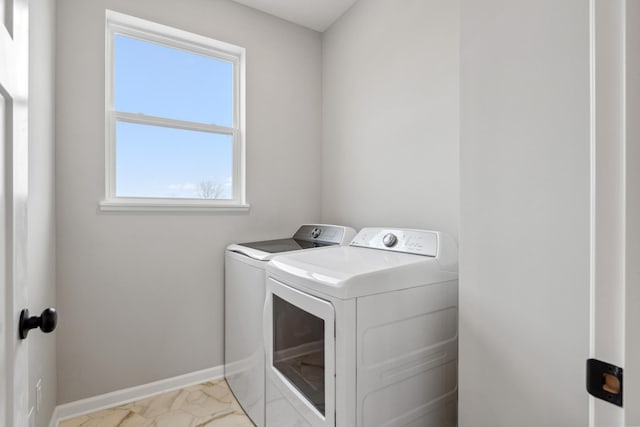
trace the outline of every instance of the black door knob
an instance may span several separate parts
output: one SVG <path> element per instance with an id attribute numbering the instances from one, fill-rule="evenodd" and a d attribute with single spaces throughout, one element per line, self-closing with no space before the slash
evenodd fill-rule
<path id="1" fill-rule="evenodd" d="M 42 332 L 49 333 L 56 329 L 57 321 L 57 313 L 55 308 L 47 308 L 42 312 L 40 316 L 32 316 L 31 318 L 28 309 L 23 309 L 20 316 L 19 327 L 19 335 L 21 339 L 25 339 L 27 337 L 29 330 L 39 327 Z"/>

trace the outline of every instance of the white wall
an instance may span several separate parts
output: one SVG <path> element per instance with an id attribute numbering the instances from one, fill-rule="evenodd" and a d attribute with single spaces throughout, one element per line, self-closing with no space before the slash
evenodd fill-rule
<path id="1" fill-rule="evenodd" d="M 57 0 L 57 171 L 56 175 L 59 326 L 58 331 L 58 402 L 61 403 L 223 364 L 223 249 L 230 242 L 279 237 L 293 233 L 301 222 L 319 221 L 321 105 L 321 42 L 319 34 L 226 0 L 135 0 Z M 104 26 L 105 7 L 245 47 L 247 53 L 247 190 L 250 214 L 107 214 L 96 211 L 104 193 Z"/>
<path id="2" fill-rule="evenodd" d="M 30 114 L 29 127 L 29 185 L 28 226 L 28 307 L 33 315 L 39 315 L 43 309 L 56 305 L 55 240 L 54 165 L 54 75 L 55 5 L 54 0 L 39 0 L 30 2 L 30 64 L 29 101 Z M 42 378 L 42 404 L 39 412 L 35 414 L 36 427 L 47 426 L 56 402 L 56 332 L 46 335 L 38 331 L 32 331 L 28 336 L 29 352 L 29 391 L 31 404 L 36 405 L 35 388 L 38 380 Z"/>
<path id="3" fill-rule="evenodd" d="M 323 34 L 323 86 L 322 217 L 325 222 L 344 223 L 358 228 L 375 225 L 435 229 L 449 232 L 456 236 L 458 231 L 459 193 L 458 183 L 459 93 L 459 10 L 458 0 L 368 0 L 358 2 Z"/>
<path id="4" fill-rule="evenodd" d="M 588 426 L 588 400 L 585 388 L 585 361 L 589 353 L 589 214 L 590 210 L 589 31 L 588 2 L 580 0 L 555 1 L 462 0 L 461 13 L 461 161 L 459 426 L 464 427 L 499 427 Z"/>

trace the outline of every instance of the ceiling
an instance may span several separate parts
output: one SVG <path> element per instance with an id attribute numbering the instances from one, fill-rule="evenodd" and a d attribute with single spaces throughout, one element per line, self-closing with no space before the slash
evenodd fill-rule
<path id="1" fill-rule="evenodd" d="M 233 0 L 236 2 L 281 18 L 308 28 L 321 32 L 325 31 L 334 22 L 348 9 L 358 0 Z"/>

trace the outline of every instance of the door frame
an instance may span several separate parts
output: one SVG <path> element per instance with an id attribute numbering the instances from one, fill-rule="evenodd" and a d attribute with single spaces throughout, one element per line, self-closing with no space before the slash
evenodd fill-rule
<path id="1" fill-rule="evenodd" d="M 626 80 L 625 97 L 626 119 L 626 143 L 625 147 L 626 161 L 626 227 L 625 314 L 625 399 L 630 403 L 625 410 L 625 426 L 640 426 L 640 325 L 640 262 L 640 194 L 640 167 L 640 124 L 636 118 L 640 116 L 640 0 L 627 0 L 625 15 L 626 30 L 625 34 Z"/>
<path id="2" fill-rule="evenodd" d="M 630 261 L 629 231 L 638 226 L 638 216 L 626 208 L 632 196 L 633 170 L 637 165 L 629 155 L 633 146 L 627 138 L 628 126 L 634 121 L 628 121 L 627 100 L 627 5 L 637 0 L 590 0 L 590 21 L 589 25 L 590 43 L 591 176 L 590 285 L 590 343 L 589 356 L 623 368 L 626 372 L 632 360 L 625 357 L 625 351 L 633 336 L 627 326 L 626 311 L 631 314 L 626 295 L 633 287 L 628 276 Z M 623 408 L 593 397 L 589 397 L 589 427 L 614 426 L 624 426 L 627 410 L 640 403 L 634 395 L 633 381 L 624 371 L 623 384 Z"/>

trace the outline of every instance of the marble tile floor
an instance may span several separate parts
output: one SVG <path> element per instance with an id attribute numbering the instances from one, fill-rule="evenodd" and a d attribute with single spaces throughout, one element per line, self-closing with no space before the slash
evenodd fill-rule
<path id="1" fill-rule="evenodd" d="M 65 420 L 59 422 L 58 427 L 253 427 L 254 425 L 245 414 L 228 387 L 225 379 L 221 379 L 168 392 L 130 403 L 73 418 Z"/>

